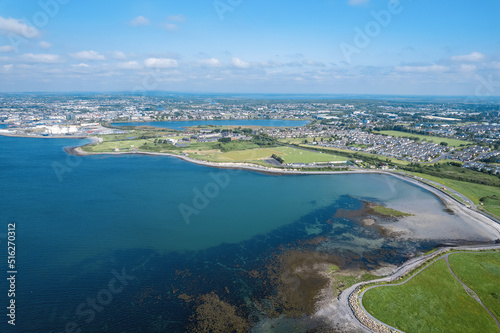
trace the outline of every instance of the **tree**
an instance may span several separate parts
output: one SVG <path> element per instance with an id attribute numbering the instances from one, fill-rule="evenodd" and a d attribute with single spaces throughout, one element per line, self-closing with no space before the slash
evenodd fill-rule
<path id="1" fill-rule="evenodd" d="M 448 142 L 444 142 L 444 141 L 439 144 L 443 146 L 448 146 Z"/>

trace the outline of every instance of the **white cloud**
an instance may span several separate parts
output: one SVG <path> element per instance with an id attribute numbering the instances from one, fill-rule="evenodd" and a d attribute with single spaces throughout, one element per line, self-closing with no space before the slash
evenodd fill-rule
<path id="1" fill-rule="evenodd" d="M 40 33 L 35 27 L 29 26 L 21 20 L 16 19 L 12 18 L 5 18 L 0 16 L 0 32 L 5 34 L 12 33 L 22 36 L 26 38 L 32 38 L 39 37 Z"/>
<path id="2" fill-rule="evenodd" d="M 28 53 L 30 54 L 26 54 L 22 55 L 22 59 L 23 59 L 29 62 L 38 63 L 56 63 L 61 62 L 61 58 L 57 55 L 53 54 L 36 54 Z"/>
<path id="3" fill-rule="evenodd" d="M 371 0 L 349 0 L 348 3 L 350 5 L 356 6 L 364 4 L 369 2 Z"/>
<path id="4" fill-rule="evenodd" d="M 10 45 L 6 45 L 4 46 L 0 46 L 0 53 L 6 52 L 10 52 L 14 50 L 14 47 Z"/>
<path id="5" fill-rule="evenodd" d="M 83 60 L 103 60 L 107 59 L 102 55 L 95 51 L 91 50 L 89 51 L 81 51 L 70 55 L 72 56 L 72 57 Z"/>
<path id="6" fill-rule="evenodd" d="M 81 64 L 71 65 L 74 67 L 87 68 L 91 66 L 85 63 L 79 63 Z"/>
<path id="7" fill-rule="evenodd" d="M 123 52 L 119 51 L 116 51 L 112 53 L 112 57 L 115 59 L 120 60 L 126 59 L 127 58 L 125 54 Z"/>
<path id="8" fill-rule="evenodd" d="M 404 72 L 423 73 L 442 72 L 449 70 L 449 68 L 445 66 L 439 65 L 433 64 L 435 65 L 419 66 L 397 66 L 395 71 Z"/>
<path id="9" fill-rule="evenodd" d="M 118 67 L 124 69 L 139 69 L 143 67 L 136 61 L 129 61 L 127 62 L 123 62 L 118 64 Z"/>
<path id="10" fill-rule="evenodd" d="M 179 28 L 179 26 L 175 24 L 170 23 L 166 23 L 164 26 L 164 28 L 168 31 L 173 32 L 178 30 Z"/>
<path id="11" fill-rule="evenodd" d="M 149 25 L 150 22 L 149 19 L 143 16 L 139 16 L 130 21 L 130 25 L 135 26 L 142 26 Z"/>
<path id="12" fill-rule="evenodd" d="M 177 22 L 185 22 L 186 20 L 185 16 L 181 14 L 182 15 L 172 15 L 167 17 L 167 20 Z"/>
<path id="13" fill-rule="evenodd" d="M 154 68 L 172 68 L 177 67 L 178 63 L 176 60 L 167 58 L 149 58 L 144 61 L 144 63 L 147 67 Z"/>
<path id="14" fill-rule="evenodd" d="M 13 64 L 6 64 L 8 65 L 3 65 L 2 67 L 5 72 L 12 70 L 13 66 Z"/>
<path id="15" fill-rule="evenodd" d="M 458 61 L 473 62 L 477 62 L 483 60 L 485 57 L 482 53 L 478 52 L 473 52 L 470 54 L 465 55 L 453 56 L 451 59 L 454 61 Z"/>
<path id="16" fill-rule="evenodd" d="M 465 64 L 461 64 L 460 69 L 462 70 L 460 71 L 467 72 L 471 72 L 476 70 L 476 66 L 475 65 Z"/>
<path id="17" fill-rule="evenodd" d="M 40 41 L 38 44 L 41 48 L 46 49 L 50 48 L 53 45 L 45 41 Z"/>
<path id="18" fill-rule="evenodd" d="M 305 60 L 301 62 L 305 65 L 319 67 L 324 67 L 326 66 L 323 62 L 319 61 L 311 60 Z"/>
<path id="19" fill-rule="evenodd" d="M 236 57 L 232 59 L 232 63 L 234 67 L 245 69 L 250 67 L 250 65 L 249 63 L 242 60 Z"/>
<path id="20" fill-rule="evenodd" d="M 216 67 L 221 65 L 221 63 L 218 59 L 214 58 L 210 58 L 208 59 L 203 59 L 199 61 L 200 64 L 206 66 L 212 67 Z"/>

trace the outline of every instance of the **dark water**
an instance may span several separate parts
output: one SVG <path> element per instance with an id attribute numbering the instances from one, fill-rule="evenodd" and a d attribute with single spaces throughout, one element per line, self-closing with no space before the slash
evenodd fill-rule
<path id="1" fill-rule="evenodd" d="M 437 215 L 447 216 L 437 199 L 422 189 L 388 176 L 377 175 L 275 176 L 246 171 L 226 171 L 191 164 L 174 158 L 141 156 L 106 156 L 76 157 L 67 155 L 62 147 L 80 144 L 85 141 L 0 137 L 0 187 L 1 191 L 0 262 L 6 263 L 6 236 L 8 223 L 16 223 L 17 303 L 16 332 L 70 332 L 79 328 L 83 332 L 180 332 L 197 329 L 202 318 L 215 315 L 206 311 L 234 312 L 235 316 L 251 324 L 267 317 L 290 311 L 280 300 L 271 263 L 295 251 L 314 251 L 327 255 L 342 268 L 357 267 L 372 269 L 382 262 L 399 264 L 417 250 L 427 250 L 439 241 L 388 238 L 379 229 L 366 227 L 351 219 L 334 217 L 338 209 L 357 210 L 363 206 L 361 199 L 389 203 L 407 199 L 417 206 L 422 201 Z M 0 332 L 12 331 L 3 319 Z M 3 278 L 0 287 L 4 294 L 9 288 Z M 3 306 L 7 306 L 8 298 L 2 295 Z"/>
<path id="2" fill-rule="evenodd" d="M 259 119 L 255 120 L 219 120 L 197 121 L 173 121 L 151 122 L 138 122 L 116 123 L 111 124 L 117 126 L 148 126 L 173 129 L 178 130 L 182 130 L 186 127 L 205 125 L 232 126 L 253 126 L 276 127 L 298 127 L 306 125 L 310 121 L 294 120 L 286 120 L 264 119 Z"/>

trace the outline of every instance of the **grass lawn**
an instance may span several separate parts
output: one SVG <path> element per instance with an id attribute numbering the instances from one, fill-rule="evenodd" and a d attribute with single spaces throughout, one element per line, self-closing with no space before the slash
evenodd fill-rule
<path id="1" fill-rule="evenodd" d="M 338 152 L 347 153 L 351 155 L 352 157 L 350 158 L 354 158 L 354 154 L 358 154 L 362 160 L 364 156 L 365 156 L 369 158 L 377 158 L 381 160 L 382 161 L 386 161 L 387 159 L 393 163 L 397 165 L 406 165 L 410 164 L 410 162 L 404 161 L 389 157 L 380 155 L 372 154 L 364 152 L 359 151 L 357 152 L 355 151 L 342 149 L 329 147 L 320 147 L 302 144 L 299 146 L 311 149 L 323 149 L 334 152 Z"/>
<path id="2" fill-rule="evenodd" d="M 461 140 L 434 136 L 417 134 L 403 132 L 397 131 L 381 131 L 375 133 L 389 135 L 395 137 L 417 137 L 421 139 L 422 140 L 426 139 L 425 140 L 433 142 L 437 144 L 439 144 L 442 142 L 447 142 L 449 146 L 455 147 L 459 147 L 461 145 L 468 145 L 473 143 L 469 141 L 467 141 Z"/>
<path id="3" fill-rule="evenodd" d="M 500 252 L 495 253 L 455 253 L 449 256 L 450 265 L 457 276 L 467 285 L 476 292 L 485 306 L 500 320 Z"/>
<path id="4" fill-rule="evenodd" d="M 118 148 L 121 150 L 128 151 L 128 148 L 137 148 L 141 146 L 148 141 L 152 145 L 151 141 L 143 139 L 131 139 L 133 140 L 115 141 L 105 141 L 99 144 L 87 146 L 83 149 L 86 151 L 93 152 L 110 152 L 114 151 L 114 148 Z M 153 138 L 149 140 L 154 140 Z"/>
<path id="5" fill-rule="evenodd" d="M 322 153 L 309 151 L 304 150 L 290 147 L 280 147 L 276 149 L 282 152 L 276 155 L 282 157 L 285 161 L 285 163 L 306 163 L 319 162 L 342 161 L 347 161 L 346 157 L 337 156 L 329 154 Z"/>
<path id="6" fill-rule="evenodd" d="M 468 295 L 458 281 L 451 275 L 444 260 L 439 260 L 406 283 L 399 286 L 388 286 L 378 287 L 367 291 L 363 298 L 363 305 L 372 315 L 384 322 L 408 333 L 417 332 L 482 332 L 498 332 L 498 328 L 493 320 L 485 310 L 472 298 Z"/>
<path id="7" fill-rule="evenodd" d="M 216 159 L 220 161 L 233 162 L 243 162 L 248 161 L 261 160 L 269 157 L 273 154 L 280 154 L 281 152 L 276 148 L 256 148 L 258 149 L 253 149 L 237 151 L 233 151 L 225 153 L 220 154 L 216 156 Z"/>
<path id="8" fill-rule="evenodd" d="M 263 148 L 234 151 L 212 155 L 210 160 L 224 162 L 246 162 L 262 160 L 271 157 L 271 155 L 275 154 L 283 158 L 286 163 L 307 163 L 318 162 L 341 161 L 346 161 L 346 158 L 333 155 L 316 152 L 307 151 L 295 148 L 287 147 L 274 147 L 272 148 Z"/>
<path id="9" fill-rule="evenodd" d="M 478 206 L 480 202 L 479 199 L 481 198 L 495 195 L 500 199 L 500 187 L 478 184 L 431 176 L 430 175 L 412 172 L 408 172 L 419 177 L 440 183 L 447 187 L 448 187 L 461 193 L 467 197 L 471 200 Z M 482 207 L 486 210 L 497 216 L 500 216 L 500 200 L 487 199 Z"/>
<path id="10" fill-rule="evenodd" d="M 448 159 L 442 159 L 437 162 L 433 163 L 421 163 L 425 165 L 428 164 L 445 164 L 451 162 L 458 163 L 462 165 L 464 163 L 459 161 Z"/>
<path id="11" fill-rule="evenodd" d="M 377 205 L 372 208 L 372 209 L 379 214 L 391 217 L 395 217 L 414 216 L 411 214 L 399 211 L 386 207 L 379 205 Z"/>

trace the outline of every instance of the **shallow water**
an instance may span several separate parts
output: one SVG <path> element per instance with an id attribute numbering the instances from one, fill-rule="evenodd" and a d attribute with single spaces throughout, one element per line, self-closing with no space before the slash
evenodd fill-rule
<path id="1" fill-rule="evenodd" d="M 295 252 L 322 253 L 324 260 L 336 263 L 343 268 L 354 267 L 373 269 L 381 263 L 400 264 L 416 251 L 428 249 L 450 238 L 457 222 L 470 240 L 489 240 L 486 236 L 455 216 L 447 213 L 438 199 L 423 189 L 390 176 L 372 174 L 279 176 L 242 170 L 228 171 L 196 165 L 170 157 L 134 156 L 99 156 L 77 157 L 67 155 L 62 148 L 86 142 L 81 140 L 16 138 L 0 137 L 0 183 L 2 191 L 0 236 L 4 245 L 7 223 L 15 222 L 17 227 L 18 287 L 18 327 L 20 331 L 63 332 L 67 323 L 75 322 L 85 332 L 113 331 L 118 332 L 182 332 L 199 324 L 208 304 L 234 309 L 235 317 L 251 323 L 269 316 L 307 311 L 307 307 L 290 309 L 281 296 L 290 286 L 275 283 L 301 257 Z M 358 220 L 335 216 L 339 209 L 355 211 L 363 207 L 362 200 L 377 202 L 417 215 L 399 222 L 382 220 L 377 223 L 406 229 L 405 237 L 393 237 L 378 227 L 363 227 Z M 85 303 L 99 295 L 104 298 L 109 281 L 123 269 L 135 278 L 96 311 Z M 430 228 L 429 223 L 421 226 L 417 223 L 423 211 L 434 227 L 431 237 L 422 237 L 418 228 Z M 275 262 L 280 262 L 281 272 L 270 273 Z M 0 260 L 6 262 L 5 251 L 1 251 Z"/>

